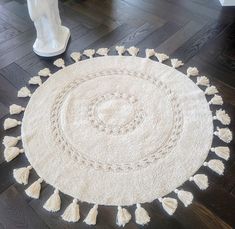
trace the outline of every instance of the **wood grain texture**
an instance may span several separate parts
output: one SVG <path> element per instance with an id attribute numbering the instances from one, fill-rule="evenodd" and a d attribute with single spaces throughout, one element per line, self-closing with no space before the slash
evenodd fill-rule
<path id="1" fill-rule="evenodd" d="M 72 35 L 66 52 L 58 57 L 63 57 L 67 65 L 71 63 L 70 53 L 74 51 L 81 51 L 88 48 L 110 47 L 113 54 L 115 45 L 138 46 L 141 50 L 140 55 L 144 56 L 144 48 L 154 48 L 158 51 L 167 53 L 172 57 L 181 59 L 186 65 L 181 70 L 185 72 L 188 66 L 197 66 L 202 75 L 208 76 L 213 84 L 217 87 L 225 102 L 224 107 L 232 119 L 231 129 L 235 131 L 235 8 L 222 8 L 217 0 L 101 0 L 60 0 L 59 5 L 63 24 L 69 27 Z M 16 99 L 17 90 L 26 84 L 31 76 L 36 75 L 39 70 L 45 67 L 49 67 L 53 73 L 56 69 L 52 62 L 57 58 L 42 58 L 32 53 L 32 45 L 35 39 L 35 30 L 27 12 L 27 5 L 26 0 L 0 0 L 0 125 L 2 126 L 5 118 L 9 117 L 8 107 L 14 103 L 26 106 L 28 99 Z M 143 228 L 154 229 L 230 229 L 235 227 L 235 142 L 230 143 L 231 159 L 226 163 L 225 175 L 220 177 L 205 167 L 200 168 L 199 172 L 208 174 L 210 185 L 209 190 L 201 191 L 188 180 L 181 188 L 193 192 L 195 201 L 186 209 L 180 204 L 174 216 L 168 216 L 157 201 L 144 205 L 151 218 L 151 222 Z M 79 203 L 81 211 L 81 219 L 78 223 L 70 224 L 63 221 L 60 216 L 71 201 L 71 197 L 61 194 L 62 202 L 62 209 L 57 213 L 49 213 L 41 207 L 54 190 L 43 181 L 42 188 L 42 195 L 40 200 L 33 200 L 26 196 L 24 190 L 30 185 L 24 186 L 16 184 L 12 176 L 12 170 L 29 164 L 25 156 L 21 155 L 9 163 L 5 163 L 2 152 L 0 158 L 0 228 L 13 229 L 21 228 L 40 229 L 49 228 L 54 229 L 75 228 L 86 229 L 91 228 L 82 222 L 92 205 L 85 203 Z M 97 224 L 94 228 L 101 229 L 120 228 L 115 225 L 117 209 L 113 207 L 104 207 L 100 206 Z M 19 128 L 5 131 L 0 127 L 0 142 L 7 135 L 17 136 L 21 133 Z M 125 228 L 134 229 L 141 228 L 134 221 L 135 205 L 129 208 L 133 218 Z M 39 178 L 33 169 L 29 178 L 29 184 Z M 214 139 L 213 144 L 223 144 L 220 140 Z M 15 115 L 16 119 L 22 119 L 22 115 Z M 29 86 L 30 90 L 35 91 L 35 87 Z M 209 154 L 207 160 L 215 157 Z M 0 145 L 1 153 L 4 148 Z M 175 197 L 175 193 L 169 195 Z"/>

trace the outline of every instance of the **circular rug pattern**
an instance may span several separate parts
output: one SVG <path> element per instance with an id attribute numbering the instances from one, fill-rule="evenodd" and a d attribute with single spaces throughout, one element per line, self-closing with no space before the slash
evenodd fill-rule
<path id="1" fill-rule="evenodd" d="M 81 56 L 79 52 L 71 55 L 75 63 L 65 67 L 63 59 L 55 60 L 55 66 L 63 68 L 52 75 L 48 68 L 40 71 L 38 76 L 32 78 L 29 83 L 41 85 L 33 94 L 26 88 L 22 88 L 18 93 L 19 97 L 31 97 L 26 109 L 16 105 L 10 107 L 11 113 L 15 114 L 24 110 L 24 116 L 22 122 L 22 141 L 25 154 L 31 165 L 14 171 L 14 176 L 19 183 L 27 183 L 30 168 L 34 168 L 40 178 L 25 193 L 34 198 L 39 198 L 40 186 L 42 180 L 56 188 L 54 193 L 44 206 L 48 211 L 57 211 L 60 207 L 59 191 L 69 195 L 75 199 L 62 216 L 65 220 L 75 222 L 81 217 L 70 213 L 77 210 L 79 215 L 77 200 L 95 204 L 86 220 L 86 224 L 95 224 L 98 205 L 117 205 L 118 209 L 117 221 L 118 225 L 125 225 L 130 219 L 129 211 L 119 206 L 126 206 L 137 204 L 136 222 L 143 225 L 149 222 L 149 215 L 139 204 L 159 199 L 168 214 L 172 215 L 177 206 L 177 201 L 173 198 L 163 197 L 174 191 L 186 207 L 192 202 L 192 193 L 176 189 L 188 180 L 194 181 L 200 189 L 205 189 L 208 185 L 207 177 L 202 174 L 194 175 L 203 164 L 219 174 L 223 173 L 224 168 L 223 161 L 216 159 L 204 163 L 210 150 L 223 159 L 228 159 L 229 150 L 225 145 L 211 149 L 214 129 L 213 124 L 213 119 L 217 119 L 226 126 L 230 123 L 230 117 L 222 110 L 218 110 L 213 118 L 209 104 L 217 106 L 223 103 L 222 98 L 217 93 L 217 89 L 209 84 L 209 80 L 205 76 L 197 77 L 197 84 L 191 78 L 199 75 L 197 68 L 188 68 L 186 75 L 176 69 L 184 64 L 175 58 L 171 60 L 172 67 L 161 63 L 169 58 L 165 54 L 157 54 L 152 50 L 146 50 L 147 58 L 137 57 L 138 49 L 132 46 L 128 51 L 132 56 L 107 56 L 108 49 L 100 49 L 96 52 L 103 57 L 93 58 L 94 50 L 87 50 L 83 53 L 90 58 L 79 62 Z M 215 133 L 223 142 L 231 142 L 231 131 L 227 128 L 219 128 Z M 14 158 L 12 151 L 18 148 L 8 145 L 5 154 L 6 160 L 10 161 Z M 4 124 L 5 129 L 21 124 L 15 120 L 7 119 Z M 43 85 L 40 77 L 51 76 Z M 123 47 L 116 47 L 120 55 L 125 51 Z M 157 57 L 158 61 L 148 58 L 153 55 Z M 211 97 L 208 104 L 205 93 Z M 18 149 L 17 155 L 22 151 Z"/>

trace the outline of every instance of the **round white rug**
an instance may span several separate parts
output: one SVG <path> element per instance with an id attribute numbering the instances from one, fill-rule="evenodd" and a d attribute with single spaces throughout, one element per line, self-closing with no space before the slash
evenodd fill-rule
<path id="1" fill-rule="evenodd" d="M 73 53 L 71 57 L 77 61 L 66 68 L 62 59 L 56 60 L 55 65 L 63 68 L 52 75 L 47 68 L 38 73 L 43 76 L 50 75 L 49 79 L 43 84 L 31 95 L 27 88 L 22 88 L 18 95 L 21 97 L 32 96 L 24 112 L 22 123 L 22 142 L 26 157 L 41 179 L 37 181 L 37 189 L 42 180 L 53 186 L 56 190 L 51 199 L 44 207 L 51 211 L 58 211 L 59 191 L 69 195 L 75 200 L 63 215 L 64 220 L 77 222 L 80 217 L 70 212 L 79 211 L 76 199 L 95 204 L 90 214 L 85 221 L 89 224 L 95 224 L 98 205 L 114 205 L 119 206 L 117 220 L 118 225 L 125 225 L 130 219 L 130 215 L 126 209 L 119 207 L 137 204 L 136 223 L 145 224 L 150 220 L 148 214 L 139 204 L 159 199 L 167 213 L 173 214 L 177 206 L 177 201 L 173 198 L 162 198 L 174 190 L 185 206 L 192 202 L 192 194 L 184 191 L 179 192 L 178 187 L 188 180 L 194 181 L 202 190 L 208 186 L 206 175 L 200 174 L 192 177 L 203 164 L 222 175 L 224 167 L 221 160 L 215 159 L 204 163 L 212 146 L 213 132 L 213 117 L 203 89 L 209 94 L 210 104 L 221 105 L 222 101 L 215 87 L 209 85 L 209 80 L 203 76 L 199 76 L 197 68 L 189 68 L 186 75 L 175 69 L 183 64 L 176 59 L 171 60 L 172 68 L 160 62 L 167 59 L 166 55 L 156 53 L 152 50 L 147 50 L 147 56 L 155 55 L 159 61 L 144 58 L 136 57 L 138 50 L 133 47 L 129 49 L 130 56 L 107 56 L 108 49 L 101 49 L 97 52 L 104 57 L 93 58 L 94 50 L 86 50 L 84 54 L 91 58 L 79 62 L 80 53 Z M 221 128 L 215 133 L 225 142 L 231 141 L 231 132 L 226 128 Z M 211 149 L 221 158 L 228 159 L 229 148 L 224 146 Z M 214 119 L 218 119 L 226 125 L 230 123 L 230 118 L 223 110 L 219 110 Z M 15 171 L 16 180 L 22 184 L 22 179 L 28 179 L 28 173 L 31 167 L 26 167 L 22 178 L 22 171 Z M 31 79 L 32 84 L 42 84 L 38 76 Z M 35 192 L 28 188 L 27 194 L 35 199 Z M 201 88 L 196 85 L 190 77 L 197 79 L 197 83 Z M 118 47 L 119 55 L 125 50 Z M 36 197 L 39 197 L 40 190 L 36 189 Z"/>

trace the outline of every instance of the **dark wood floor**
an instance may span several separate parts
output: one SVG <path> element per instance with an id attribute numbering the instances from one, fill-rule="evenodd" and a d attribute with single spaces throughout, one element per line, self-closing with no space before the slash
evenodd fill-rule
<path id="1" fill-rule="evenodd" d="M 221 8 L 217 0 L 89 0 L 77 1 L 61 1 L 60 8 L 63 23 L 71 29 L 72 37 L 67 51 L 63 56 L 67 63 L 71 62 L 69 55 L 71 51 L 88 48 L 111 47 L 121 43 L 126 46 L 135 45 L 143 49 L 147 47 L 156 49 L 183 60 L 188 65 L 198 66 L 202 73 L 208 76 L 218 88 L 225 101 L 225 107 L 233 120 L 231 127 L 235 131 L 234 121 L 235 107 L 235 8 Z M 54 59 L 41 59 L 32 52 L 32 47 L 35 37 L 35 31 L 27 13 L 26 0 L 0 0 L 0 125 L 8 115 L 8 106 L 14 103 L 26 105 L 26 101 L 17 99 L 16 94 L 18 89 L 25 85 L 31 76 L 35 75 L 41 68 L 47 66 L 54 70 L 52 63 Z M 210 188 L 202 193 L 194 186 L 187 183 L 187 188 L 195 194 L 195 202 L 188 208 L 179 207 L 174 216 L 169 217 L 162 211 L 157 203 L 148 204 L 144 205 L 150 214 L 152 221 L 146 228 L 176 229 L 187 228 L 199 229 L 210 228 L 214 229 L 225 228 L 235 228 L 235 160 L 234 141 L 231 145 L 232 156 L 230 161 L 226 162 L 225 177 L 219 177 L 202 167 L 201 172 L 206 172 L 210 178 Z M 12 177 L 12 169 L 27 164 L 27 159 L 23 155 L 9 163 L 4 162 L 2 154 L 0 154 L 0 228 L 9 229 L 19 228 L 23 229 L 66 228 L 89 228 L 83 223 L 69 224 L 62 221 L 59 216 L 70 201 L 68 196 L 62 195 L 63 203 L 62 210 L 57 214 L 50 214 L 42 209 L 42 205 L 52 191 L 49 186 L 43 185 L 41 200 L 31 200 L 25 196 L 23 187 L 15 183 Z M 100 207 L 97 228 L 104 229 L 115 228 L 116 208 Z M 82 220 L 90 207 L 87 204 L 81 203 Z M 125 227 L 134 229 L 139 227 L 132 221 Z M 6 132 L 15 135 L 19 134 L 19 130 Z M 0 132 L 1 140 L 5 133 L 1 127 Z M 29 180 L 35 180 L 36 173 L 32 175 Z"/>

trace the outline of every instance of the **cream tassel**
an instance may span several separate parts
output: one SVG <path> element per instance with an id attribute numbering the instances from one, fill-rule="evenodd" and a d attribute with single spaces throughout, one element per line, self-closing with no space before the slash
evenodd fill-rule
<path id="1" fill-rule="evenodd" d="M 187 191 L 175 189 L 177 190 L 173 191 L 177 194 L 177 196 L 182 203 L 183 203 L 185 207 L 189 206 L 192 202 L 193 201 L 193 197 L 192 193 Z"/>
<path id="2" fill-rule="evenodd" d="M 213 95 L 217 93 L 218 93 L 218 91 L 216 87 L 214 86 L 209 86 L 211 87 L 207 87 L 205 91 L 205 94 L 208 95 Z"/>
<path id="3" fill-rule="evenodd" d="M 131 215 L 126 209 L 119 206 L 118 207 L 117 220 L 117 224 L 118 226 L 122 226 L 124 227 L 131 219 Z"/>
<path id="4" fill-rule="evenodd" d="M 6 130 L 7 130 L 15 127 L 19 125 L 21 125 L 21 121 L 19 121 L 15 119 L 14 119 L 9 118 L 5 119 L 3 126 L 5 131 Z"/>
<path id="5" fill-rule="evenodd" d="M 155 56 L 155 50 L 153 49 L 147 49 L 145 50 L 146 58 L 151 58 L 149 57 Z"/>
<path id="6" fill-rule="evenodd" d="M 224 110 L 221 109 L 216 111 L 216 116 L 213 117 L 214 120 L 218 120 L 224 125 L 229 125 L 231 122 L 231 118 L 229 116 Z"/>
<path id="7" fill-rule="evenodd" d="M 43 180 L 44 179 L 40 178 L 36 181 L 25 190 L 25 193 L 30 197 L 35 199 L 39 199 L 40 195 L 41 188 L 41 184 Z"/>
<path id="8" fill-rule="evenodd" d="M 163 198 L 158 198 L 158 199 L 161 203 L 163 208 L 169 215 L 173 215 L 177 208 L 178 204 L 177 200 L 173 198 L 167 197 Z"/>
<path id="9" fill-rule="evenodd" d="M 199 72 L 197 68 L 195 67 L 189 67 L 187 70 L 187 74 L 188 78 L 190 76 L 198 76 Z"/>
<path id="10" fill-rule="evenodd" d="M 173 68 L 178 68 L 184 65 L 184 64 L 181 60 L 175 59 L 171 59 L 171 64 Z"/>
<path id="11" fill-rule="evenodd" d="M 19 140 L 21 140 L 21 139 L 20 135 L 19 137 L 5 136 L 2 143 L 3 143 L 3 145 L 7 148 L 16 146 Z"/>
<path id="12" fill-rule="evenodd" d="M 137 48 L 133 46 L 132 46 L 127 49 L 128 53 L 132 56 L 137 56 L 138 52 L 139 52 L 139 48 Z"/>
<path id="13" fill-rule="evenodd" d="M 90 210 L 84 221 L 87 225 L 95 225 L 96 223 L 98 212 L 98 206 L 96 203 Z"/>
<path id="14" fill-rule="evenodd" d="M 116 46 L 115 48 L 118 53 L 118 55 L 120 55 L 124 54 L 126 50 L 124 46 Z"/>
<path id="15" fill-rule="evenodd" d="M 32 168 L 32 166 L 26 166 L 28 167 L 24 167 L 16 169 L 13 170 L 13 176 L 18 183 L 26 185 L 27 183 L 28 185 L 28 180 L 30 171 Z"/>
<path id="16" fill-rule="evenodd" d="M 209 102 L 209 104 L 218 105 L 222 105 L 223 103 L 222 97 L 218 95 L 214 95 L 214 96 Z"/>
<path id="17" fill-rule="evenodd" d="M 80 217 L 80 212 L 79 208 L 78 201 L 77 199 L 74 199 L 72 203 L 66 208 L 62 216 L 62 219 L 68 222 L 75 222 L 79 221 Z"/>
<path id="18" fill-rule="evenodd" d="M 208 162 L 204 162 L 203 165 L 207 167 L 208 167 L 215 172 L 220 175 L 223 175 L 224 171 L 224 165 L 222 161 L 215 159 L 213 159 Z"/>
<path id="19" fill-rule="evenodd" d="M 58 58 L 60 59 L 55 60 L 53 64 L 59 68 L 65 68 L 65 63 L 63 59 L 62 58 Z"/>
<path id="20" fill-rule="evenodd" d="M 135 219 L 137 224 L 142 225 L 148 224 L 150 222 L 150 218 L 147 212 L 144 208 L 142 208 L 140 204 L 135 205 L 137 206 L 136 210 L 135 211 Z"/>
<path id="21" fill-rule="evenodd" d="M 10 148 L 6 148 L 4 151 L 4 157 L 7 162 L 9 162 L 15 158 L 21 153 L 24 153 L 24 149 L 20 149 L 17 147 L 8 147 Z"/>
<path id="22" fill-rule="evenodd" d="M 52 75 L 49 68 L 45 68 L 41 70 L 38 72 L 38 75 L 43 77 L 47 77 Z"/>
<path id="23" fill-rule="evenodd" d="M 35 76 L 33 77 L 27 82 L 32 85 L 37 85 L 41 86 L 42 85 L 42 81 L 40 77 L 41 76 Z"/>
<path id="24" fill-rule="evenodd" d="M 214 147 L 216 148 L 211 148 L 211 151 L 215 153 L 216 155 L 225 160 L 228 160 L 230 156 L 230 151 L 228 147 Z"/>
<path id="25" fill-rule="evenodd" d="M 25 108 L 21 106 L 14 104 L 12 104 L 9 108 L 9 112 L 11 115 L 18 114 L 25 110 Z"/>
<path id="26" fill-rule="evenodd" d="M 22 87 L 18 92 L 17 97 L 23 98 L 27 97 L 31 97 L 32 94 L 31 93 L 27 87 Z"/>
<path id="27" fill-rule="evenodd" d="M 81 58 L 81 53 L 79 52 L 72 52 L 74 53 L 70 53 L 72 54 L 70 55 L 72 59 L 76 62 L 78 62 Z"/>
<path id="28" fill-rule="evenodd" d="M 159 62 L 161 63 L 170 58 L 169 57 L 169 56 L 165 54 L 161 53 L 155 53 L 155 55 Z"/>
<path id="29" fill-rule="evenodd" d="M 208 78 L 205 76 L 200 76 L 202 77 L 197 77 L 197 80 L 196 85 L 207 86 L 209 86 L 210 82 Z"/>
<path id="30" fill-rule="evenodd" d="M 94 56 L 95 52 L 95 50 L 93 49 L 87 49 L 89 50 L 84 50 L 83 55 L 87 56 L 88 58 L 92 58 Z"/>
<path id="31" fill-rule="evenodd" d="M 109 49 L 107 48 L 100 48 L 95 52 L 99 55 L 102 56 L 107 56 L 109 51 Z"/>
<path id="32" fill-rule="evenodd" d="M 217 131 L 213 133 L 215 134 L 214 135 L 218 136 L 220 139 L 226 143 L 230 143 L 232 140 L 232 132 L 227 128 L 221 128 L 217 127 Z"/>
<path id="33" fill-rule="evenodd" d="M 197 186 L 198 186 L 200 190 L 204 190 L 208 188 L 209 184 L 208 183 L 208 177 L 206 175 L 202 174 L 197 174 L 195 175 L 188 180 L 193 181 L 194 181 Z"/>
<path id="34" fill-rule="evenodd" d="M 59 190 L 57 189 L 55 189 L 54 192 L 46 202 L 43 207 L 45 209 L 48 211 L 52 212 L 56 212 L 60 210 L 61 202 L 61 200 L 59 194 Z"/>

